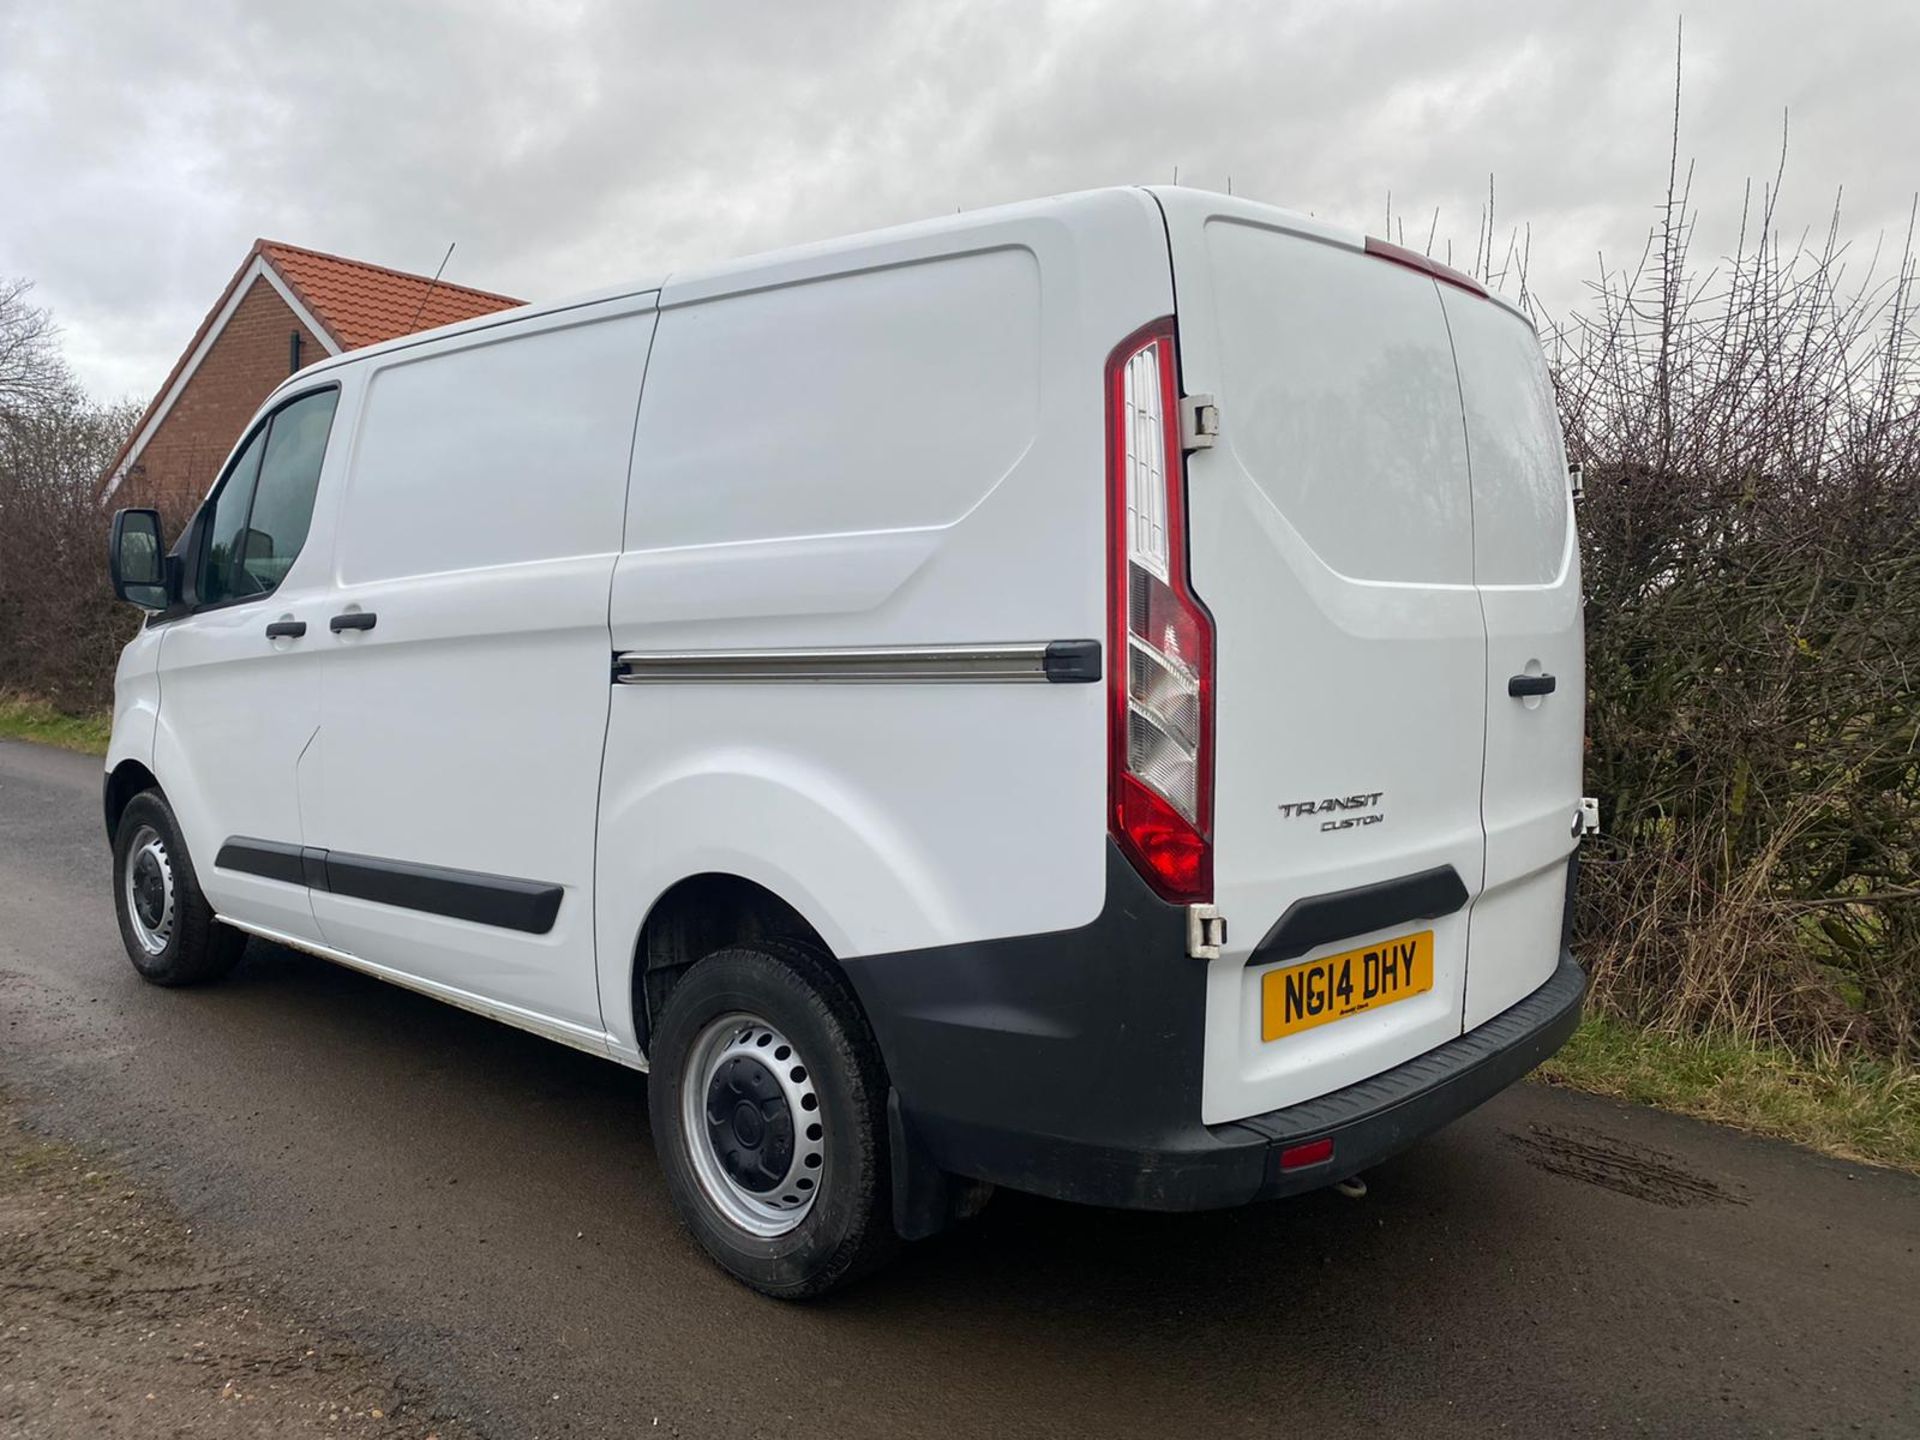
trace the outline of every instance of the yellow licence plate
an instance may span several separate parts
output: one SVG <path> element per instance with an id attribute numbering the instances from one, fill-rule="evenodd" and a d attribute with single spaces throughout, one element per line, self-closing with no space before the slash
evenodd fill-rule
<path id="1" fill-rule="evenodd" d="M 1270 1041 L 1428 991 L 1433 985 L 1433 932 L 1426 931 L 1271 971 L 1262 979 L 1262 1039 Z"/>

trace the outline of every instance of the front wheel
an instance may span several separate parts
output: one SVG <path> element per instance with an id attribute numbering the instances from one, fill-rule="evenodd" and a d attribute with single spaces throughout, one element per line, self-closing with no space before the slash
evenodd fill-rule
<path id="1" fill-rule="evenodd" d="M 808 948 L 775 941 L 715 953 L 696 964 L 672 989 L 658 1019 L 649 1090 L 650 1117 L 660 1159 L 679 1218 L 717 1263 L 757 1291 L 785 1300 L 816 1297 L 870 1269 L 894 1248 L 885 1142 L 886 1074 L 866 1021 L 843 978 L 823 956 Z"/>
<path id="2" fill-rule="evenodd" d="M 157 791 L 148 790 L 132 798 L 119 819 L 114 838 L 114 895 L 119 926 L 128 956 L 143 978 L 165 987 L 209 982 L 225 975 L 235 964 L 245 943 L 245 936 L 219 923 L 200 888 L 171 808 Z"/>

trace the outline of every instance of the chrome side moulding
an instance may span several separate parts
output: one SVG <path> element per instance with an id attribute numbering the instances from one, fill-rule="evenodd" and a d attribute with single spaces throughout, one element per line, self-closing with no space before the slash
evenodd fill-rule
<path id="1" fill-rule="evenodd" d="M 681 683 L 1001 683 L 1008 682 L 1087 683 L 1101 679 L 1100 643 L 1091 639 L 1032 643 L 721 651 L 627 651 L 614 655 L 613 678 L 618 684 Z"/>

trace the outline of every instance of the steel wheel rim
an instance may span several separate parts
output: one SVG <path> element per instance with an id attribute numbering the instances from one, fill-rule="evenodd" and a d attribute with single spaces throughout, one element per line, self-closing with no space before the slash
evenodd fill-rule
<path id="1" fill-rule="evenodd" d="M 760 1015 L 732 1011 L 706 1024 L 690 1047 L 681 1078 L 682 1131 L 696 1179 L 706 1199 L 733 1225 L 760 1239 L 776 1238 L 795 1230 L 811 1212 L 825 1175 L 825 1119 L 808 1065 L 792 1042 Z"/>
<path id="2" fill-rule="evenodd" d="M 173 932 L 175 913 L 175 877 L 166 843 L 153 827 L 143 825 L 136 833 L 129 848 L 123 878 L 126 911 L 137 943 L 145 954 L 156 957 L 166 950 Z"/>

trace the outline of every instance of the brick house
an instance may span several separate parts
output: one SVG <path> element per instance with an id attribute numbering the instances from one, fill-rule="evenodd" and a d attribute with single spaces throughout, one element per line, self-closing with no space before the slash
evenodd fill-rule
<path id="1" fill-rule="evenodd" d="M 103 495 L 120 504 L 153 504 L 179 519 L 198 502 L 261 402 L 289 374 L 326 356 L 522 304 L 520 300 L 282 243 L 257 239 L 136 425 L 130 439 L 105 474 Z"/>

